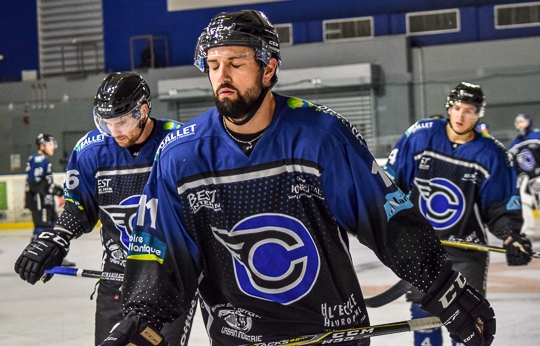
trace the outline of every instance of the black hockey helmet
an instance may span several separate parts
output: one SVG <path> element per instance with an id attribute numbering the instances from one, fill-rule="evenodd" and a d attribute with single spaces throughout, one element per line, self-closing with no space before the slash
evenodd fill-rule
<path id="1" fill-rule="evenodd" d="M 278 70 L 281 63 L 279 38 L 276 30 L 264 13 L 254 10 L 243 10 L 235 12 L 222 12 L 213 17 L 208 26 L 204 29 L 199 38 L 196 47 L 194 57 L 194 65 L 204 72 L 208 72 L 207 57 L 208 49 L 215 47 L 226 46 L 242 46 L 251 47 L 255 52 L 255 58 L 259 60 L 265 67 L 272 57 L 276 58 L 278 65 Z M 275 74 L 273 78 L 277 78 Z"/>
<path id="2" fill-rule="evenodd" d="M 453 106 L 457 102 L 464 102 L 472 105 L 476 107 L 477 113 L 481 118 L 484 114 L 486 104 L 484 95 L 479 85 L 463 82 L 462 82 L 455 87 L 455 88 L 451 90 L 447 98 L 445 106 L 446 110 Z"/>
<path id="3" fill-rule="evenodd" d="M 41 144 L 46 144 L 44 143 L 52 142 L 54 143 L 54 147 L 57 148 L 57 142 L 53 136 L 51 135 L 40 133 L 37 137 L 35 142 L 38 147 L 40 147 Z"/>
<path id="4" fill-rule="evenodd" d="M 98 129 L 105 134 L 110 135 L 106 120 L 131 115 L 137 122 L 141 120 L 141 114 L 138 108 L 143 104 L 148 104 L 148 115 L 151 110 L 151 94 L 149 86 L 146 82 L 139 74 L 131 72 L 123 73 L 109 73 L 103 80 L 96 94 L 93 104 L 93 110 L 94 120 Z"/>

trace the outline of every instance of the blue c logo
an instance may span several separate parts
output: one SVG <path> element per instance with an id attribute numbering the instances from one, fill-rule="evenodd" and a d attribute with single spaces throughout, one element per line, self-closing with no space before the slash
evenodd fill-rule
<path id="1" fill-rule="evenodd" d="M 524 149 L 517 155 L 516 160 L 521 168 L 525 171 L 532 171 L 534 168 L 536 164 L 534 156 L 530 150 L 528 149 Z"/>
<path id="2" fill-rule="evenodd" d="M 276 214 L 260 214 L 242 220 L 229 231 L 212 228 L 214 235 L 227 249 L 232 255 L 237 282 L 240 289 L 248 295 L 262 299 L 273 301 L 285 305 L 293 303 L 309 293 L 317 279 L 320 268 L 320 258 L 314 242 L 305 226 L 297 219 L 286 215 Z"/>
<path id="3" fill-rule="evenodd" d="M 422 213 L 428 220 L 436 230 L 442 230 L 450 228 L 460 220 L 465 210 L 466 204 L 462 191 L 452 182 L 446 179 L 439 178 L 424 182 L 430 186 L 425 185 L 420 188 L 420 194 L 418 204 Z"/>

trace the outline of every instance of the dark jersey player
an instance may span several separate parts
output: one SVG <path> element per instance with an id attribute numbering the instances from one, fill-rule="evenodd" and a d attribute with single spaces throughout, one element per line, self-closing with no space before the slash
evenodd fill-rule
<path id="1" fill-rule="evenodd" d="M 533 120 L 531 116 L 523 113 L 516 116 L 514 124 L 518 134 L 511 142 L 509 151 L 513 158 L 514 166 L 518 175 L 518 186 L 523 206 L 523 214 L 524 224 L 522 230 L 528 236 L 534 237 L 536 229 L 534 221 L 533 209 L 540 210 L 540 129 L 534 128 Z"/>
<path id="2" fill-rule="evenodd" d="M 74 148 L 68 164 L 65 181 L 65 208 L 54 228 L 46 230 L 40 234 L 37 240 L 29 244 L 15 264 L 15 269 L 22 279 L 32 284 L 41 278 L 45 269 L 60 264 L 68 251 L 70 241 L 92 231 L 97 222 L 101 221 L 101 237 L 103 250 L 102 271 L 114 273 L 124 273 L 126 256 L 132 229 L 136 221 L 135 214 L 142 190 L 148 178 L 158 145 L 170 130 L 180 128 L 180 123 L 149 117 L 152 105 L 150 90 L 146 82 L 140 75 L 133 73 L 111 73 L 104 78 L 94 100 L 94 118 L 97 128 L 80 139 Z M 121 282 L 101 281 L 98 288 L 95 323 L 95 344 L 107 336 L 117 320 L 122 318 L 120 294 Z M 170 334 L 173 341 L 178 339 L 183 326 Z M 51 276 L 45 276 L 45 282 Z"/>
<path id="3" fill-rule="evenodd" d="M 447 119 L 423 119 L 411 126 L 400 139 L 390 154 L 385 170 L 403 191 L 410 194 L 410 200 L 429 221 L 441 239 L 486 244 L 487 240 L 485 225 L 497 237 L 504 241 L 509 265 L 526 265 L 531 259 L 531 245 L 528 239 L 520 233 L 522 222 L 520 201 L 515 184 L 516 176 L 504 147 L 491 136 L 487 137 L 474 130 L 484 112 L 485 99 L 480 86 L 468 83 L 459 83 L 449 94 L 446 101 Z M 447 248 L 455 269 L 461 272 L 472 286 L 485 296 L 489 258 L 487 252 Z M 415 345 L 441 345 L 441 329 L 429 331 L 415 331 Z M 412 311 L 415 318 L 425 315 L 418 304 L 423 294 L 415 290 L 407 297 L 413 302 Z"/>
<path id="4" fill-rule="evenodd" d="M 458 340 L 467 339 L 468 345 L 490 345 L 495 331 L 494 314 L 487 301 L 455 272 L 432 227 L 375 162 L 361 135 L 352 124 L 332 110 L 294 97 L 287 97 L 272 92 L 281 61 L 279 42 L 275 28 L 262 12 L 248 10 L 217 14 L 200 36 L 195 53 L 195 65 L 207 74 L 214 92 L 215 107 L 195 118 L 164 140 L 139 206 L 136 226 L 128 255 L 124 285 L 124 319 L 101 345 L 162 345 L 156 330 L 189 308 L 191 296 L 199 289 L 207 331 L 213 345 L 231 345 L 272 342 L 281 339 L 336 329 L 370 325 L 362 293 L 349 251 L 347 233 L 353 234 L 399 276 L 427 293 L 423 305 L 446 322 L 451 315 L 459 314 L 459 323 L 448 323 L 448 328 Z M 439 301 L 449 289 L 454 297 L 442 305 Z M 368 345 L 369 338 L 353 344 Z M 474 299 L 472 306 L 462 303 Z"/>

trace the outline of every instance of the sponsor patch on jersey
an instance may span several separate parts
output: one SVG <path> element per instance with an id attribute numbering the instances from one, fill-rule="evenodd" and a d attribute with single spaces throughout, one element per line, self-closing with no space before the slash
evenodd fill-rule
<path id="1" fill-rule="evenodd" d="M 290 97 L 287 101 L 287 105 L 292 109 L 305 108 L 315 108 L 316 111 L 328 114 L 335 117 L 343 123 L 352 134 L 356 137 L 360 144 L 365 146 L 365 142 L 363 138 L 358 129 L 345 118 L 340 114 L 327 107 L 323 105 L 318 105 L 302 99 L 294 97 Z"/>
<path id="2" fill-rule="evenodd" d="M 163 124 L 163 129 L 168 131 L 171 130 L 177 129 L 181 128 L 182 125 L 180 123 L 173 121 L 168 121 Z"/>
<path id="3" fill-rule="evenodd" d="M 80 151 L 89 145 L 95 144 L 96 143 L 100 143 L 105 141 L 105 135 L 103 134 L 89 136 L 89 133 L 82 138 L 77 142 L 73 150 L 73 151 L 78 152 Z"/>
<path id="4" fill-rule="evenodd" d="M 139 233 L 135 232 L 130 236 L 130 240 L 128 250 L 128 254 L 127 258 L 133 260 L 152 261 L 156 261 L 162 265 L 165 255 L 166 251 L 166 247 L 165 243 L 148 233 L 142 232 Z"/>
<path id="5" fill-rule="evenodd" d="M 214 211 L 221 211 L 221 203 L 216 199 L 217 190 L 215 189 L 209 190 L 205 189 L 194 193 L 190 193 L 186 196 L 189 202 L 189 207 L 192 214 L 196 214 L 201 208 L 205 208 L 210 209 Z"/>
<path id="6" fill-rule="evenodd" d="M 465 196 L 458 186 L 449 180 L 441 178 L 437 178 L 429 180 L 416 178 L 414 182 L 419 191 L 419 196 L 418 205 L 422 213 L 436 230 L 443 230 L 453 227 L 462 217 L 465 212 L 466 206 Z"/>
<path id="7" fill-rule="evenodd" d="M 157 161 L 162 150 L 166 148 L 170 144 L 181 138 L 187 137 L 195 134 L 195 129 L 196 123 L 188 126 L 178 128 L 174 131 L 170 132 L 162 141 L 159 146 L 156 153 L 155 161 Z"/>
<path id="8" fill-rule="evenodd" d="M 250 296 L 287 305 L 299 300 L 310 292 L 318 277 L 320 268 L 320 258 L 315 244 L 309 232 L 300 220 L 287 215 L 277 214 L 259 214 L 247 218 L 236 224 L 230 231 L 212 227 L 214 237 L 231 253 L 237 283 L 240 290 Z"/>
<path id="9" fill-rule="evenodd" d="M 432 128 L 433 124 L 433 122 L 432 121 L 429 121 L 425 122 L 418 122 L 412 125 L 406 130 L 405 134 L 407 137 L 419 130 L 424 129 Z"/>
<path id="10" fill-rule="evenodd" d="M 401 190 L 397 190 L 397 191 L 390 193 L 385 196 L 387 202 L 385 203 L 384 207 L 387 217 L 387 221 L 392 217 L 398 212 L 402 210 L 411 208 L 413 205 L 408 196 L 404 194 Z"/>
<path id="11" fill-rule="evenodd" d="M 521 210 L 522 208 L 521 197 L 519 196 L 512 196 L 508 202 L 506 206 L 507 210 Z"/>
<path id="12" fill-rule="evenodd" d="M 307 180 L 297 175 L 296 179 L 296 183 L 292 184 L 290 189 L 290 193 L 288 196 L 289 199 L 299 199 L 302 197 L 312 198 L 315 197 L 324 200 L 324 197 L 321 188 L 314 185 L 308 183 Z"/>

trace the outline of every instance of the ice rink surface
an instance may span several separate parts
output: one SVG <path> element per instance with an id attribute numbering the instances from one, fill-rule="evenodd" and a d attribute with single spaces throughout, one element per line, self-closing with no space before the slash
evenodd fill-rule
<path id="1" fill-rule="evenodd" d="M 23 230 L 0 230 L 0 345 L 21 346 L 31 345 L 80 346 L 93 345 L 93 333 L 95 301 L 90 299 L 96 280 L 92 279 L 57 275 L 45 284 L 39 282 L 32 286 L 20 279 L 13 269 L 14 262 L 30 239 L 31 229 Z M 488 281 L 488 298 L 496 312 L 497 322 L 497 332 L 493 346 L 519 346 L 540 345 L 540 269 L 540 259 L 534 259 L 530 265 L 525 267 L 507 267 L 504 254 L 492 253 Z M 396 276 L 379 262 L 370 250 L 359 244 L 355 239 L 351 239 L 351 250 L 360 282 L 366 297 L 382 292 L 398 280 Z M 98 229 L 72 242 L 68 259 L 75 262 L 79 268 L 99 270 L 101 259 L 101 247 Z M 410 319 L 409 304 L 402 298 L 382 307 L 368 309 L 372 325 L 406 320 Z M 413 345 L 412 333 L 407 332 L 371 338 L 373 346 L 404 345 Z M 189 345 L 209 345 L 200 315 L 196 315 Z M 532 244 L 536 251 L 540 251 L 540 242 L 536 241 Z M 500 241 L 491 238 L 491 245 L 500 246 Z M 450 339 L 446 334 L 445 345 L 451 346 Z"/>

